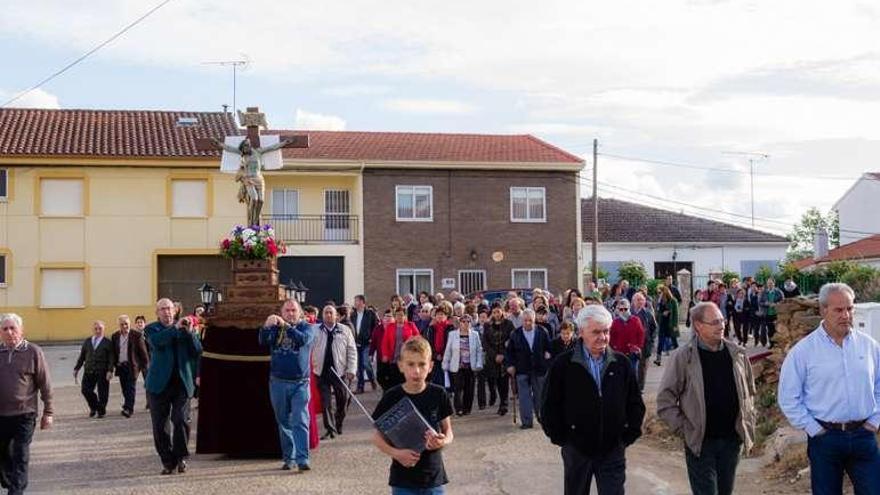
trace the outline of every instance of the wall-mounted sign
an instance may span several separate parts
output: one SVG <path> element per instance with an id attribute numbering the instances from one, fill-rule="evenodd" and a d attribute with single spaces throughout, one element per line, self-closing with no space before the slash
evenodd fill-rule
<path id="1" fill-rule="evenodd" d="M 443 278 L 441 282 L 442 284 L 442 288 L 445 289 L 454 289 L 456 286 L 456 282 L 454 278 Z"/>
<path id="2" fill-rule="evenodd" d="M 504 260 L 504 256 L 503 252 L 499 251 L 494 251 L 491 256 L 492 260 L 496 262 L 500 262 Z"/>

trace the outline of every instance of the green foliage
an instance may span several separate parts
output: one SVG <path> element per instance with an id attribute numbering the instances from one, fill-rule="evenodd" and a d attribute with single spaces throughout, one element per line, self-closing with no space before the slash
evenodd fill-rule
<path id="1" fill-rule="evenodd" d="M 620 278 L 629 281 L 631 287 L 640 285 L 645 282 L 648 278 L 647 272 L 644 266 L 641 262 L 634 260 L 622 262 L 618 269 L 618 274 Z"/>
<path id="2" fill-rule="evenodd" d="M 609 278 L 609 272 L 601 267 L 599 267 L 595 278 L 597 279 L 601 279 L 608 280 Z M 592 273 L 592 263 L 590 263 L 590 268 L 587 269 L 588 272 Z"/>
<path id="3" fill-rule="evenodd" d="M 813 207 L 803 214 L 799 223 L 794 226 L 792 231 L 788 236 L 790 243 L 786 260 L 791 261 L 811 257 L 814 252 L 813 248 L 814 236 L 819 229 L 825 229 L 828 233 L 831 247 L 839 247 L 839 216 L 835 211 L 831 211 L 827 215 L 823 215 L 817 208 Z"/>
<path id="4" fill-rule="evenodd" d="M 772 268 L 766 265 L 761 265 L 755 274 L 755 280 L 760 284 L 765 284 L 767 279 L 772 278 L 776 279 L 774 272 Z"/>
<path id="5" fill-rule="evenodd" d="M 662 279 L 652 278 L 654 279 L 649 279 L 646 283 L 649 296 L 653 297 L 657 297 L 657 287 L 666 282 Z"/>
<path id="6" fill-rule="evenodd" d="M 736 279 L 741 279 L 740 274 L 736 272 L 728 270 L 724 270 L 722 273 L 722 280 L 724 284 L 729 286 L 731 280 Z"/>

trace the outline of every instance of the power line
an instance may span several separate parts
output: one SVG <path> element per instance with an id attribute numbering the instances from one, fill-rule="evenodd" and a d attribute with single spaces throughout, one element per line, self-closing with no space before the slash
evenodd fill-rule
<path id="1" fill-rule="evenodd" d="M 706 166 L 663 160 L 644 158 L 606 153 L 600 153 L 600 155 L 610 158 L 659 165 L 670 166 L 712 172 L 729 173 L 745 175 L 751 172 L 735 169 Z M 759 174 L 763 177 L 789 178 L 800 179 L 829 180 L 853 181 L 864 177 L 824 176 L 800 175 L 774 174 Z M 868 180 L 878 180 L 869 177 Z"/>
<path id="2" fill-rule="evenodd" d="M 160 3 L 113 35 L 70 63 L 46 77 L 37 83 L 6 101 L 0 107 L 1 108 L 6 107 L 32 91 L 37 89 L 65 72 L 75 66 L 119 37 L 173 0 L 165 0 Z"/>

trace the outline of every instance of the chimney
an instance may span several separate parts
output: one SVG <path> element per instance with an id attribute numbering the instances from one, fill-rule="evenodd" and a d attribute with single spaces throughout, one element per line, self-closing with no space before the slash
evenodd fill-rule
<path id="1" fill-rule="evenodd" d="M 820 227 L 814 234 L 814 260 L 818 260 L 828 255 L 829 247 L 829 240 L 827 231 L 823 228 Z"/>

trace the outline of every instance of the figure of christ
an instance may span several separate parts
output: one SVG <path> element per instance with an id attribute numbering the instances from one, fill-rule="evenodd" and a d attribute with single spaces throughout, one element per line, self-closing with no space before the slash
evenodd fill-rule
<path id="1" fill-rule="evenodd" d="M 211 140 L 218 148 L 240 156 L 240 165 L 235 180 L 240 183 L 238 198 L 239 202 L 247 205 L 248 226 L 261 225 L 261 212 L 265 199 L 265 182 L 262 171 L 264 169 L 262 155 L 283 148 L 291 144 L 295 140 L 289 139 L 281 139 L 277 144 L 256 148 L 252 147 L 249 138 L 245 138 L 238 147 L 231 146 L 217 139 Z"/>

